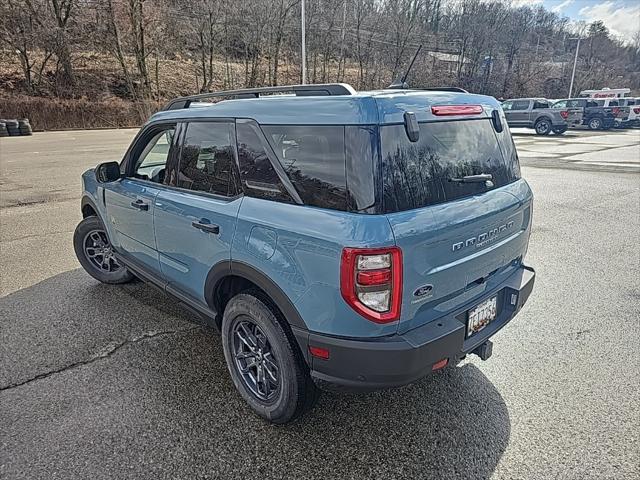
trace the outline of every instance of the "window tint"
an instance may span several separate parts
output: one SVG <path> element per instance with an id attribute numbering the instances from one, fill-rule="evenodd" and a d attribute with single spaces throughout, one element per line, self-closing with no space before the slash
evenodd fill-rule
<path id="1" fill-rule="evenodd" d="M 530 102 L 526 100 L 520 100 L 518 101 L 514 101 L 511 110 L 526 110 L 529 108 Z"/>
<path id="2" fill-rule="evenodd" d="M 495 188 L 513 182 L 521 176 L 514 147 L 507 129 L 502 132 L 503 137 L 498 139 L 489 119 L 464 121 L 421 123 L 419 142 L 412 143 L 408 140 L 402 125 L 380 127 L 384 208 L 386 212 L 392 212 L 413 209 L 485 192 L 488 187 L 483 183 L 460 183 L 449 179 L 485 173 L 492 174 Z"/>
<path id="3" fill-rule="evenodd" d="M 232 146 L 232 124 L 228 123 L 206 122 L 194 122 L 188 124 L 184 141 L 181 151 L 177 185 L 183 188 L 228 196 L 234 196 L 237 192 L 233 171 L 234 153 Z"/>
<path id="4" fill-rule="evenodd" d="M 593 107 L 604 106 L 604 101 L 600 100 L 601 101 L 587 101 L 587 107 Z"/>
<path id="5" fill-rule="evenodd" d="M 134 177 L 159 183 L 166 183 L 166 176 L 165 174 L 169 157 L 171 145 L 175 131 L 175 126 L 170 126 L 166 128 L 152 133 L 146 144 L 137 158 Z"/>
<path id="6" fill-rule="evenodd" d="M 619 106 L 619 102 L 616 100 L 611 100 L 608 105 L 609 106 Z"/>
<path id="7" fill-rule="evenodd" d="M 348 206 L 350 211 L 364 211 L 375 204 L 375 183 L 376 173 L 374 167 L 374 161 L 377 157 L 377 126 L 345 126 L 346 169 L 348 193 Z"/>
<path id="8" fill-rule="evenodd" d="M 270 160 L 262 139 L 262 134 L 258 129 L 257 125 L 239 121 L 236 125 L 237 145 L 241 179 L 248 195 L 260 198 L 291 202 L 292 200 L 277 174 Z"/>
<path id="9" fill-rule="evenodd" d="M 548 108 L 550 107 L 548 102 L 539 100 L 537 101 L 535 101 L 534 104 L 533 109 L 541 109 Z"/>
<path id="10" fill-rule="evenodd" d="M 326 208 L 341 210 L 347 210 L 345 159 L 344 126 L 262 126 L 264 131 L 276 154 L 290 180 L 305 204 Z"/>

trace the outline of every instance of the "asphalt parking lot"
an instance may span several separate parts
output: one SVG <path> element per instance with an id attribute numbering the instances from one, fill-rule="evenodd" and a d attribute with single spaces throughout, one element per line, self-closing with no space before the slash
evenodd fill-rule
<path id="1" fill-rule="evenodd" d="M 118 287 L 99 284 L 80 269 L 72 248 L 72 231 L 79 220 L 80 172 L 102 161 L 120 159 L 135 130 L 36 133 L 33 137 L 0 138 L 0 478 L 96 478 L 279 478 L 640 479 L 640 356 L 637 348 L 640 323 L 640 130 L 603 132 L 571 131 L 563 136 L 534 137 L 526 130 L 514 132 L 524 175 L 536 194 L 533 231 L 526 261 L 537 269 L 536 287 L 528 304 L 515 320 L 494 338 L 494 355 L 487 363 L 471 357 L 460 366 L 403 388 L 363 395 L 324 394 L 315 410 L 290 426 L 272 427 L 252 415 L 232 386 L 216 333 L 198 326 L 169 298 L 139 282 Z"/>

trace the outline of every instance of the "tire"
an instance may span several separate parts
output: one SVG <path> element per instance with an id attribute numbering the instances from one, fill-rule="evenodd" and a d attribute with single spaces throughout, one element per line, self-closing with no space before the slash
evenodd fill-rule
<path id="1" fill-rule="evenodd" d="M 313 382 L 295 341 L 283 320 L 280 320 L 276 309 L 270 306 L 270 301 L 258 292 L 249 291 L 237 295 L 230 300 L 225 309 L 222 324 L 222 340 L 225 357 L 232 381 L 240 394 L 257 415 L 275 424 L 282 424 L 292 421 L 313 407 L 319 395 L 319 391 Z"/>
<path id="2" fill-rule="evenodd" d="M 105 228 L 99 218 L 95 216 L 91 216 L 82 220 L 75 229 L 73 240 L 75 253 L 80 263 L 86 272 L 98 281 L 108 284 L 117 284 L 126 283 L 134 279 L 134 275 L 123 266 L 119 264 L 113 256 L 110 242 L 107 236 Z"/>
<path id="3" fill-rule="evenodd" d="M 563 134 L 567 131 L 568 127 L 566 126 L 562 126 L 560 127 L 553 127 L 553 132 L 558 135 L 562 135 Z"/>
<path id="4" fill-rule="evenodd" d="M 548 119 L 544 118 L 542 118 L 537 121 L 534 126 L 537 135 L 547 135 L 551 132 L 552 128 L 552 124 L 551 123 Z"/>
<path id="5" fill-rule="evenodd" d="M 603 123 L 601 118 L 597 117 L 594 117 L 589 120 L 588 125 L 591 130 L 598 130 L 603 128 Z"/>

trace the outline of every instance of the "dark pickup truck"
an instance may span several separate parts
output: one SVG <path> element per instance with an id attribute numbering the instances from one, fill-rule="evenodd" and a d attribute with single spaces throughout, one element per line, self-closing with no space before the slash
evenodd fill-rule
<path id="1" fill-rule="evenodd" d="M 620 109 L 616 107 L 610 107 L 600 106 L 596 100 L 591 98 L 577 98 L 573 99 L 565 99 L 555 102 L 552 107 L 555 109 L 561 109 L 569 112 L 569 115 L 578 118 L 580 112 L 582 119 L 581 124 L 587 126 L 592 130 L 608 129 L 613 128 Z"/>

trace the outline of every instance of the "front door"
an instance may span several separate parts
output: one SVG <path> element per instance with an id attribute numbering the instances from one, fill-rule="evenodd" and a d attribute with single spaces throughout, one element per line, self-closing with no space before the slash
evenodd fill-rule
<path id="1" fill-rule="evenodd" d="M 509 125 L 520 126 L 528 126 L 529 121 L 530 105 L 531 100 L 514 100 L 510 110 L 508 111 L 507 116 L 507 120 Z"/>
<path id="2" fill-rule="evenodd" d="M 109 185 L 105 190 L 105 202 L 108 222 L 110 222 L 113 234 L 112 243 L 116 251 L 128 259 L 156 273 L 160 272 L 153 225 L 153 217 L 156 197 L 159 191 L 159 186 L 164 183 L 167 162 L 173 154 L 173 144 L 175 125 L 158 125 L 153 127 L 149 127 L 139 136 L 130 152 L 127 162 L 127 172 L 124 178 Z"/>
<path id="3" fill-rule="evenodd" d="M 242 201 L 238 179 L 235 143 L 234 123 L 225 121 L 198 121 L 182 125 L 184 139 L 179 150 L 177 172 L 173 181 L 157 195 L 154 216 L 155 233 L 161 271 L 171 287 L 205 305 L 204 293 L 206 278 L 211 268 L 216 264 L 230 259 L 232 242 L 235 231 L 238 212 Z"/>

